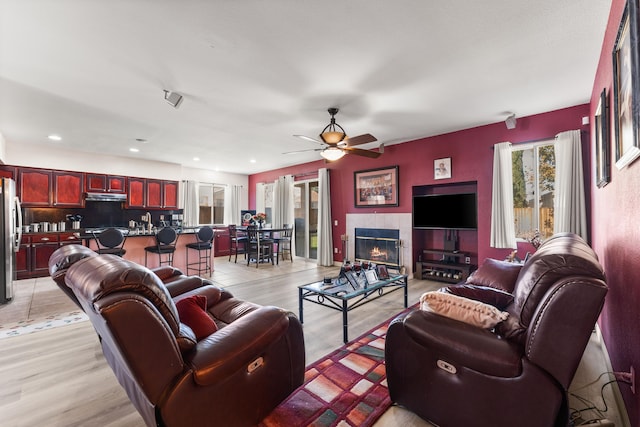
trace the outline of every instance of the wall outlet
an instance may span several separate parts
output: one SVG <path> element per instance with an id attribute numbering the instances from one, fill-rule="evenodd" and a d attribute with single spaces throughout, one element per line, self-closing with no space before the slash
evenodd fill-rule
<path id="1" fill-rule="evenodd" d="M 630 372 L 614 372 L 613 374 L 615 379 L 620 382 L 623 382 L 630 385 L 632 393 L 636 394 L 635 393 L 635 370 L 633 366 L 630 367 Z"/>
<path id="2" fill-rule="evenodd" d="M 336 253 L 338 253 L 338 249 L 336 246 L 334 249 L 334 253 L 338 254 Z"/>
<path id="3" fill-rule="evenodd" d="M 470 257 L 465 257 L 465 262 L 466 264 L 470 264 L 471 260 Z"/>
<path id="4" fill-rule="evenodd" d="M 338 226 L 338 220 L 336 220 L 338 219 L 334 220 L 334 226 Z"/>

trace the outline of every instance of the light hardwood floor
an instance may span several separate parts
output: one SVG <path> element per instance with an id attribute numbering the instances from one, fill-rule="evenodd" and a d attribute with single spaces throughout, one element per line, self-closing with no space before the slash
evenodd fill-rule
<path id="1" fill-rule="evenodd" d="M 101 349 L 90 322 L 83 322 L 67 326 L 0 340 L 0 425 L 20 427 L 43 426 L 90 426 L 138 427 L 144 424 L 103 358 Z M 278 266 L 262 265 L 258 268 L 240 263 L 228 262 L 226 257 L 215 258 L 213 281 L 239 298 L 266 305 L 277 305 L 298 314 L 298 297 L 297 286 L 335 275 L 337 268 L 318 267 L 313 263 L 298 259 L 293 262 L 281 261 Z M 16 298 L 9 304 L 0 307 L 0 324 L 29 319 L 42 319 L 51 314 L 70 311 L 76 308 L 48 277 L 16 282 Z M 304 303 L 304 326 L 307 364 L 311 363 L 342 345 L 341 313 L 314 304 Z M 354 338 L 403 310 L 402 293 L 398 291 L 349 312 L 349 337 Z M 604 371 L 601 350 L 597 341 L 592 340 L 573 384 L 587 384 Z M 399 426 L 432 426 L 407 410 L 392 406 L 377 423 L 376 427 Z M 443 283 L 409 279 L 409 305 L 416 303 L 423 292 L 441 287 Z M 583 396 L 599 402 L 599 385 L 579 390 Z M 608 400 L 611 410 L 605 415 L 621 426 L 613 398 L 609 395 Z"/>

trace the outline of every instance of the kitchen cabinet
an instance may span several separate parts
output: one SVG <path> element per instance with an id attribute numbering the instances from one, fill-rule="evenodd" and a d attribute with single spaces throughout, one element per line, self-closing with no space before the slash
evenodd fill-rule
<path id="1" fill-rule="evenodd" d="M 83 195 L 84 183 L 84 174 L 79 172 L 53 171 L 52 175 L 53 179 L 53 207 L 84 207 L 84 199 Z"/>
<path id="2" fill-rule="evenodd" d="M 31 269 L 31 258 L 30 237 L 23 235 L 20 245 L 19 250 L 16 254 L 16 269 L 17 279 L 23 279 L 31 277 L 30 275 Z"/>
<path id="3" fill-rule="evenodd" d="M 84 207 L 84 201 L 83 196 L 84 180 L 83 173 L 79 172 L 58 171 L 42 169 L 26 168 L 18 168 L 18 181 L 19 195 L 21 202 L 24 207 Z"/>
<path id="4" fill-rule="evenodd" d="M 230 252 L 230 240 L 229 229 L 226 227 L 222 228 L 215 228 L 214 247 L 214 257 L 221 256 L 228 256 Z"/>
<path id="5" fill-rule="evenodd" d="M 49 259 L 52 254 L 59 246 L 59 237 L 57 233 L 36 233 L 38 234 L 23 235 L 20 247 L 16 259 L 16 267 L 17 279 L 21 279 L 39 277 L 44 277 L 49 275 L 48 264 Z"/>
<path id="6" fill-rule="evenodd" d="M 177 208 L 178 200 L 178 182 L 153 179 L 135 178 L 129 178 L 127 207 L 132 208 L 161 209 L 173 209 Z"/>
<path id="7" fill-rule="evenodd" d="M 24 207 L 49 207 L 52 203 L 52 170 L 25 168 L 18 168 L 18 181 L 19 195 L 21 202 Z"/>
<path id="8" fill-rule="evenodd" d="M 146 197 L 146 180 L 142 178 L 129 178 L 128 181 L 127 207 L 132 208 L 145 208 Z"/>
<path id="9" fill-rule="evenodd" d="M 17 279 L 22 279 L 40 277 L 44 277 L 49 275 L 48 262 L 50 257 L 56 249 L 63 245 L 70 244 L 81 244 L 81 240 L 72 232 L 64 232 L 60 233 L 36 233 L 23 235 L 20 246 L 20 250 L 16 253 L 16 267 Z"/>
<path id="10" fill-rule="evenodd" d="M 121 194 L 126 192 L 126 178 L 122 176 L 117 176 L 101 174 L 93 174 L 87 173 L 85 176 L 85 188 L 87 192 L 96 192 L 119 193 Z"/>
<path id="11" fill-rule="evenodd" d="M 15 180 L 17 176 L 17 168 L 12 166 L 0 165 L 0 178 L 10 178 Z"/>

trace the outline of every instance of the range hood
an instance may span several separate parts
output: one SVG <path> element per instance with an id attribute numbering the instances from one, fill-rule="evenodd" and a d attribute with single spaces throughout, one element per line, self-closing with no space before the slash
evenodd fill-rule
<path id="1" fill-rule="evenodd" d="M 119 202 L 125 202 L 127 197 L 126 194 L 109 193 L 105 193 L 87 192 L 85 195 L 85 201 L 98 201 Z"/>

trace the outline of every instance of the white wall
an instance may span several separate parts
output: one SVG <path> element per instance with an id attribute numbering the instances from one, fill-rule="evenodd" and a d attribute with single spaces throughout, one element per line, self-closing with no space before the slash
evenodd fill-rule
<path id="1" fill-rule="evenodd" d="M 0 133 L 0 164 L 7 164 L 6 157 L 6 142 L 1 132 Z"/>

